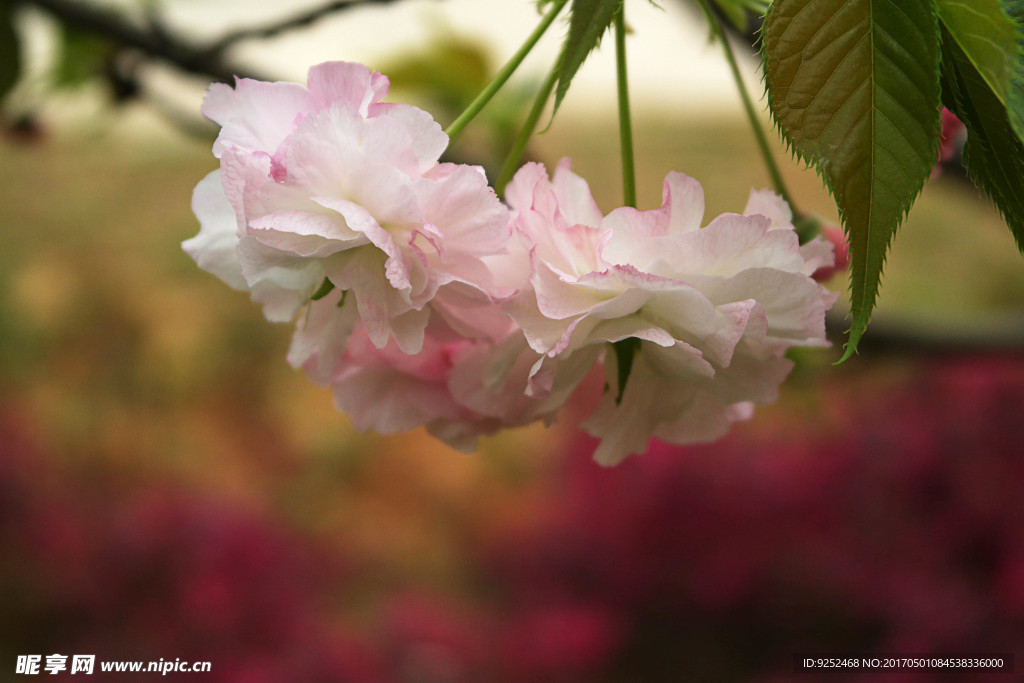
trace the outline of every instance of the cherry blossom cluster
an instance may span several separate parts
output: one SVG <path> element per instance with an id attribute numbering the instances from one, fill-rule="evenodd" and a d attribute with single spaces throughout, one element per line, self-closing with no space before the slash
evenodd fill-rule
<path id="1" fill-rule="evenodd" d="M 783 356 L 790 346 L 825 346 L 824 315 L 836 298 L 811 277 L 834 262 L 832 244 L 819 238 L 800 246 L 789 207 L 771 191 L 753 191 L 743 214 L 722 214 L 703 227 L 704 199 L 700 183 L 678 172 L 665 177 L 662 207 L 645 211 L 624 207 L 602 214 L 586 182 L 564 160 L 550 176 L 540 164 L 528 163 L 514 176 L 501 202 L 479 167 L 439 162 L 449 139 L 428 113 L 411 105 L 382 102 L 390 84 L 384 76 L 356 63 L 332 62 L 310 68 L 307 86 L 239 79 L 233 87 L 215 83 L 207 93 L 202 112 L 222 127 L 213 149 L 221 164 L 195 188 L 192 207 L 201 224 L 200 233 L 182 244 L 198 265 L 259 302 L 268 320 L 296 324 L 288 361 L 333 391 L 337 407 L 349 414 L 356 428 L 392 433 L 422 426 L 456 448 L 472 451 L 479 436 L 541 420 L 549 423 L 591 372 L 605 373 L 604 395 L 582 428 L 602 439 L 594 458 L 608 465 L 645 450 L 651 437 L 679 444 L 715 440 L 751 414 L 754 404 L 772 402 L 793 364 Z"/>

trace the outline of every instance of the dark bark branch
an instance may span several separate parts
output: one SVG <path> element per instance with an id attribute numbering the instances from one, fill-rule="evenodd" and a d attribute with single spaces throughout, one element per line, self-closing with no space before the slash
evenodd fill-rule
<path id="1" fill-rule="evenodd" d="M 320 7 L 266 26 L 232 32 L 210 44 L 197 44 L 167 31 L 151 17 L 147 25 L 133 23 L 120 14 L 84 0 L 12 0 L 14 4 L 39 7 L 63 23 L 102 36 L 156 59 L 162 60 L 188 73 L 209 77 L 222 82 L 232 83 L 236 76 L 267 80 L 274 80 L 249 68 L 232 62 L 223 56 L 226 49 L 241 40 L 272 37 L 284 32 L 307 25 L 330 13 L 369 4 L 385 4 L 396 0 L 335 0 Z"/>
<path id="2" fill-rule="evenodd" d="M 246 28 L 231 32 L 221 38 L 208 48 L 212 54 L 220 54 L 233 45 L 244 40 L 272 38 L 291 30 L 307 26 L 332 13 L 372 4 L 390 4 L 397 0 L 333 0 L 321 6 L 282 20 L 260 27 Z"/>
<path id="3" fill-rule="evenodd" d="M 151 57 L 171 63 L 185 72 L 209 77 L 224 82 L 233 82 L 235 76 L 260 77 L 252 71 L 227 62 L 204 46 L 193 44 L 182 38 L 139 26 L 127 20 L 117 12 L 98 7 L 91 3 L 69 0 L 15 0 L 16 4 L 41 8 L 63 23 L 110 39 L 126 47 L 133 48 Z"/>

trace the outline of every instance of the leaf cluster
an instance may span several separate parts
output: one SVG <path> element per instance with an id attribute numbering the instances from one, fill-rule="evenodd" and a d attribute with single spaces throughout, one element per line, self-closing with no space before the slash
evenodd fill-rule
<path id="1" fill-rule="evenodd" d="M 611 27 L 616 15 L 622 11 L 625 0 L 572 0 L 570 9 L 569 28 L 563 43 L 558 65 L 558 78 L 555 90 L 555 107 L 556 112 L 567 93 L 573 79 L 590 54 L 600 45 L 601 40 Z M 739 31 L 746 31 L 750 15 L 762 16 L 767 9 L 770 0 L 711 0 L 712 6 Z M 543 9 L 553 0 L 538 0 L 538 8 Z M 697 3 L 702 10 L 703 3 Z"/>
<path id="2" fill-rule="evenodd" d="M 762 28 L 762 52 L 768 100 L 775 121 L 795 156 L 813 165 L 835 198 L 850 244 L 852 325 L 844 360 L 854 352 L 873 311 L 887 253 L 894 235 L 930 175 L 940 137 L 940 110 L 944 105 L 963 121 L 969 133 L 964 158 L 968 173 L 999 210 L 1024 251 L 1024 11 L 1024 0 L 773 0 Z"/>

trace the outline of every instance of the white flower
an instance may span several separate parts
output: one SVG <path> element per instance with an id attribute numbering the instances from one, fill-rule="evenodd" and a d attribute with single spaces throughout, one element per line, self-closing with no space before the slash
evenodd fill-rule
<path id="1" fill-rule="evenodd" d="M 347 413 L 357 429 L 390 434 L 425 426 L 430 433 L 460 451 L 474 451 L 479 436 L 492 434 L 503 428 L 525 425 L 538 420 L 550 422 L 594 363 L 596 354 L 579 353 L 577 362 L 563 364 L 543 395 L 525 395 L 528 374 L 538 355 L 529 349 L 522 335 L 506 318 L 506 336 L 499 342 L 462 337 L 442 325 L 428 325 L 422 349 L 416 354 L 405 354 L 393 340 L 380 349 L 373 344 L 364 325 L 356 322 L 343 350 L 326 372 L 315 350 L 306 357 L 304 366 L 312 379 L 333 389 L 336 408 Z M 337 310 L 335 293 L 325 298 L 319 311 L 331 315 L 345 315 L 328 312 L 329 307 Z M 331 330 L 313 313 L 311 323 Z"/>
<path id="2" fill-rule="evenodd" d="M 388 90 L 387 79 L 362 65 L 334 62 L 311 68 L 308 89 L 292 83 L 266 83 L 239 78 L 234 89 L 222 84 L 211 86 L 202 111 L 223 127 L 213 149 L 221 161 L 220 173 L 208 176 L 195 191 L 193 206 L 202 225 L 201 234 L 182 245 L 197 262 L 235 287 L 250 289 L 270 320 L 290 321 L 325 284 L 352 294 L 345 306 L 355 306 L 373 345 L 383 347 L 391 337 L 407 353 L 419 352 L 434 300 L 443 289 L 446 297 L 486 300 L 509 292 L 496 288 L 484 259 L 504 251 L 509 235 L 507 210 L 498 200 L 480 168 L 436 163 L 448 140 L 429 114 L 412 106 L 379 102 Z M 442 306 L 435 311 L 443 316 L 448 307 Z"/>
<path id="3" fill-rule="evenodd" d="M 694 179 L 672 172 L 665 179 L 662 207 L 645 212 L 626 207 L 602 216 L 586 184 L 563 161 L 550 181 L 542 167 L 534 164 L 521 169 L 508 190 L 517 228 L 532 242 L 530 285 L 508 307 L 534 350 L 550 359 L 538 364 L 559 363 L 584 349 L 632 339 L 635 345 L 632 372 L 623 392 L 616 384 L 617 372 L 609 372 L 610 389 L 584 428 L 603 439 L 594 457 L 603 464 L 615 464 L 630 453 L 643 452 L 651 435 L 675 443 L 706 441 L 723 436 L 732 421 L 749 417 L 752 403 L 772 402 L 791 364 L 781 356 L 789 346 L 825 345 L 824 314 L 836 298 L 809 276 L 832 258 L 830 246 L 821 239 L 800 248 L 787 205 L 770 192 L 753 192 L 744 215 L 723 214 L 701 229 L 704 207 L 703 190 Z M 616 354 L 609 353 L 607 362 L 614 370 Z"/>

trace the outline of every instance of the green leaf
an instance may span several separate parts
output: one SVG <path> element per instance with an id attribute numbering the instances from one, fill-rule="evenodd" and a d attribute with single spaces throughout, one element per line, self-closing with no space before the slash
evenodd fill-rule
<path id="1" fill-rule="evenodd" d="M 770 108 L 791 149 L 802 159 L 814 165 L 834 196 L 850 243 L 852 324 L 843 360 L 851 356 L 866 328 L 876 300 L 882 270 L 891 240 L 928 176 L 936 154 L 940 131 L 939 44 L 938 22 L 931 0 L 775 0 L 769 9 L 763 29 L 764 68 Z"/>
<path id="2" fill-rule="evenodd" d="M 558 84 L 556 87 L 554 108 L 556 112 L 567 92 L 572 80 L 590 53 L 599 43 L 604 34 L 609 28 L 615 15 L 623 5 L 624 0 L 573 0 L 571 8 L 570 28 L 563 47 L 560 59 Z"/>
<path id="3" fill-rule="evenodd" d="M 1024 141 L 1024 0 L 1003 0 L 1003 6 L 1008 15 L 1015 25 L 1018 54 L 1011 79 L 1011 85 L 1007 107 L 1011 125 L 1019 138 Z"/>
<path id="4" fill-rule="evenodd" d="M 943 34 L 943 96 L 946 106 L 963 121 L 969 133 L 964 151 L 964 162 L 972 179 L 994 203 L 1012 232 L 1019 249 L 1024 250 L 1024 143 L 1014 131 L 1007 110 L 987 80 L 956 42 Z"/>
<path id="5" fill-rule="evenodd" d="M 944 37 L 955 42 L 963 59 L 967 59 L 989 88 L 1005 107 L 1009 102 L 1012 80 L 1020 58 L 1016 24 L 1007 13 L 999 0 L 935 0 L 936 9 L 945 31 Z M 1024 133 L 1024 129 L 1017 132 Z"/>
<path id="6" fill-rule="evenodd" d="M 20 76 L 21 64 L 20 43 L 18 34 L 13 24 L 13 18 L 12 3 L 7 0 L 0 0 L 0 103 L 15 84 Z"/>

